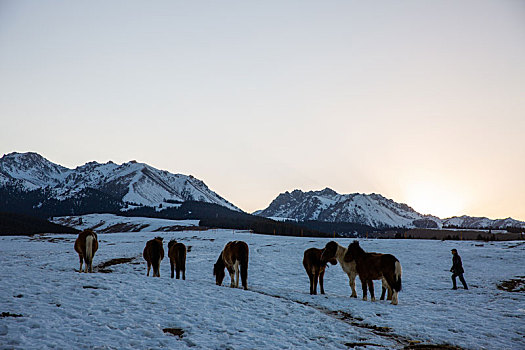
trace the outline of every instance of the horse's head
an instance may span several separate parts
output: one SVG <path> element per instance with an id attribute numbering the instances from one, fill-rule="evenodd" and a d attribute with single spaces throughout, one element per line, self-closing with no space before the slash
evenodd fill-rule
<path id="1" fill-rule="evenodd" d="M 156 240 L 161 242 L 162 244 L 163 240 L 163 237 L 158 236 L 154 238 Z"/>
<path id="2" fill-rule="evenodd" d="M 321 255 L 321 261 L 324 265 L 325 264 L 329 262 L 333 265 L 337 265 L 336 255 L 338 247 L 338 245 L 335 241 L 331 241 L 326 244 L 326 245 Z"/>
<path id="3" fill-rule="evenodd" d="M 365 253 L 365 252 L 360 246 L 358 241 L 356 240 L 349 245 L 346 253 L 343 259 L 347 262 L 353 261 L 355 258 Z"/>
<path id="4" fill-rule="evenodd" d="M 168 249 L 170 249 L 173 245 L 177 243 L 178 242 L 174 239 L 172 239 L 168 244 Z"/>
<path id="5" fill-rule="evenodd" d="M 216 278 L 216 284 L 220 286 L 222 283 L 225 276 L 224 267 L 224 265 L 218 262 L 214 264 L 214 267 L 213 274 Z"/>

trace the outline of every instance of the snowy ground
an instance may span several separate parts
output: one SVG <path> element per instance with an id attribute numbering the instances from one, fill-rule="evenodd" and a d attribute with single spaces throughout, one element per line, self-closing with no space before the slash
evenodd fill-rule
<path id="1" fill-rule="evenodd" d="M 496 242 L 492 243 L 409 240 L 360 240 L 365 250 L 394 254 L 403 264 L 403 289 L 397 307 L 381 301 L 374 302 L 351 299 L 347 278 L 339 266 L 330 266 L 325 275 L 326 296 L 310 296 L 307 276 L 302 266 L 303 251 L 309 247 L 323 247 L 328 239 L 266 236 L 222 230 L 212 230 L 202 232 L 150 233 L 146 232 L 99 234 L 100 246 L 94 260 L 94 266 L 115 258 L 137 258 L 129 262 L 107 267 L 112 273 L 78 274 L 78 258 L 73 249 L 74 235 L 48 235 L 32 237 L 0 237 L 0 313 L 10 313 L 0 319 L 0 348 L 83 348 L 87 349 L 178 348 L 194 347 L 215 349 L 266 348 L 290 349 L 335 348 L 400 349 L 412 343 L 449 344 L 471 349 L 525 349 L 525 293 L 511 293 L 495 288 L 499 282 L 525 275 L 525 244 L 521 242 Z M 170 279 L 169 259 L 162 261 L 161 278 L 145 277 L 146 267 L 141 255 L 145 242 L 157 234 L 163 236 L 165 244 L 173 237 L 192 247 L 187 257 L 187 281 Z M 225 243 L 237 239 L 245 240 L 250 246 L 249 291 L 215 285 L 211 269 Z M 456 247 L 462 257 L 470 290 L 451 290 L 450 271 L 452 247 Z M 181 337 L 162 332 L 167 327 L 184 331 Z M 352 240 L 338 239 L 339 243 L 346 246 Z M 380 291 L 380 284 L 376 282 L 376 296 Z M 356 283 L 361 298 L 360 282 Z"/>

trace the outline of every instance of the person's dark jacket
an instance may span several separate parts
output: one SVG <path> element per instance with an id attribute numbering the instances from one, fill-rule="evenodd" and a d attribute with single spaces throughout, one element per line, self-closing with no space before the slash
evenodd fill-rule
<path id="1" fill-rule="evenodd" d="M 453 273 L 457 275 L 465 273 L 464 272 L 464 270 L 462 266 L 462 262 L 460 257 L 458 254 L 454 254 L 453 257 L 453 265 L 450 270 Z"/>

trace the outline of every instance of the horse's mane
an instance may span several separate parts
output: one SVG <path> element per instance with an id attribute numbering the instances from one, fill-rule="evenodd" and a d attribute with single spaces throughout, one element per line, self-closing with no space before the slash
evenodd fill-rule
<path id="1" fill-rule="evenodd" d="M 366 253 L 363 248 L 361 248 L 358 241 L 356 240 L 349 245 L 348 249 L 355 253 L 363 254 Z"/>
<path id="2" fill-rule="evenodd" d="M 172 239 L 168 244 L 168 249 L 172 247 L 173 245 L 177 243 L 178 242 L 174 239 Z"/>
<path id="3" fill-rule="evenodd" d="M 158 240 L 162 242 L 163 241 L 163 237 L 158 236 L 153 239 Z"/>

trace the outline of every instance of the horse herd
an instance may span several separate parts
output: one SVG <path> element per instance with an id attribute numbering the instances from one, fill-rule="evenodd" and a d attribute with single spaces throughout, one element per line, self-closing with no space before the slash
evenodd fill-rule
<path id="1" fill-rule="evenodd" d="M 339 263 L 344 271 L 348 276 L 352 292 L 351 297 L 357 297 L 355 286 L 355 278 L 359 276 L 363 292 L 363 300 L 367 300 L 368 290 L 372 301 L 375 301 L 373 280 L 382 280 L 382 286 L 381 300 L 385 299 L 385 292 L 392 304 L 397 305 L 398 301 L 398 294 L 401 289 L 401 279 L 402 271 L 400 262 L 392 254 L 386 254 L 366 252 L 359 246 L 359 242 L 355 241 L 346 248 L 333 241 L 329 241 L 323 249 L 309 248 L 304 252 L 303 265 L 310 281 L 310 294 L 317 295 L 317 287 L 319 283 L 321 294 L 325 294 L 323 282 L 324 273 L 328 263 L 335 265 Z M 248 289 L 247 284 L 249 253 L 248 245 L 242 241 L 231 241 L 226 244 L 214 265 L 213 272 L 217 285 L 221 286 L 225 275 L 224 269 L 226 268 L 230 275 L 231 287 L 239 288 L 239 273 L 243 288 Z M 80 262 L 79 272 L 82 272 L 83 261 L 85 264 L 85 272 L 92 272 L 92 263 L 93 257 L 98 248 L 98 241 L 96 233 L 91 230 L 83 230 L 75 241 L 74 249 L 78 253 Z M 147 277 L 153 267 L 153 277 L 160 277 L 160 264 L 164 257 L 163 237 L 156 237 L 147 242 L 143 252 L 143 256 L 147 263 Z M 171 267 L 171 277 L 179 279 L 182 272 L 182 279 L 185 280 L 185 265 L 187 249 L 185 245 L 172 239 L 168 244 L 168 255 Z"/>

